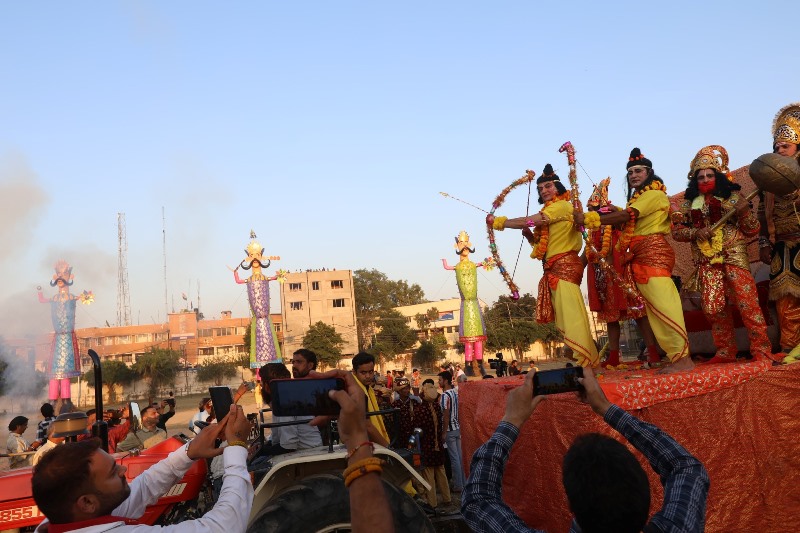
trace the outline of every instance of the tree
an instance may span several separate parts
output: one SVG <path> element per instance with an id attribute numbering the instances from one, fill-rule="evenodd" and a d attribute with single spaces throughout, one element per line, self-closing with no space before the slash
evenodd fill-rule
<path id="1" fill-rule="evenodd" d="M 167 386 L 174 387 L 175 378 L 178 371 L 182 367 L 179 361 L 181 357 L 181 353 L 172 349 L 168 349 L 151 347 L 149 351 L 139 356 L 136 362 L 133 366 L 135 372 L 149 383 L 148 393 L 151 398 L 157 396 L 158 390 Z"/>
<path id="2" fill-rule="evenodd" d="M 304 336 L 302 342 L 303 347 L 312 351 L 317 355 L 318 361 L 323 366 L 336 367 L 342 356 L 342 348 L 344 344 L 344 340 L 334 327 L 319 321 L 311 326 Z"/>
<path id="3" fill-rule="evenodd" d="M 217 386 L 222 386 L 226 379 L 234 378 L 238 372 L 238 368 L 241 366 L 239 358 L 234 358 L 219 356 L 206 358 L 197 368 L 196 380 L 203 382 L 212 382 Z"/>
<path id="4" fill-rule="evenodd" d="M 137 373 L 121 361 L 113 360 L 108 360 L 102 363 L 101 372 L 103 383 L 108 389 L 108 399 L 109 403 L 113 403 L 117 402 L 117 387 L 126 385 L 131 383 L 137 378 Z M 83 375 L 83 379 L 93 386 L 95 381 L 94 367 Z"/>
<path id="5" fill-rule="evenodd" d="M 387 360 L 392 360 L 398 354 L 409 351 L 417 341 L 417 335 L 408 325 L 407 319 L 400 313 L 392 309 L 382 311 L 376 323 L 377 331 L 374 337 L 374 341 L 371 346 L 370 352 Z"/>
<path id="6" fill-rule="evenodd" d="M 353 282 L 355 302 L 357 317 L 357 331 L 359 346 L 363 349 L 371 344 L 376 330 L 376 320 L 381 312 L 400 306 L 419 304 L 426 302 L 424 292 L 420 286 L 416 284 L 409 285 L 406 280 L 392 281 L 383 273 L 376 270 L 359 269 L 353 272 Z"/>
<path id="7" fill-rule="evenodd" d="M 420 341 L 420 346 L 415 350 L 412 356 L 412 363 L 414 366 L 429 370 L 434 367 L 435 363 L 441 359 L 442 359 L 444 354 L 439 350 L 434 342 L 426 340 Z"/>
<path id="8" fill-rule="evenodd" d="M 534 321 L 536 299 L 530 294 L 525 294 L 519 300 L 515 301 L 508 296 L 500 296 L 497 302 L 487 309 L 484 316 L 487 332 L 487 347 L 491 350 L 513 350 L 515 359 L 522 359 L 523 353 L 527 351 L 534 342 L 541 340 L 544 333 L 542 326 Z"/>

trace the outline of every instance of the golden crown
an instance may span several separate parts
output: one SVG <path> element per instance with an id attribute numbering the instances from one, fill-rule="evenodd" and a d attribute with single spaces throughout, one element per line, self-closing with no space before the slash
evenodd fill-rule
<path id="1" fill-rule="evenodd" d="M 699 169 L 713 169 L 727 176 L 729 180 L 732 180 L 728 167 L 729 157 L 725 148 L 719 145 L 710 145 L 701 149 L 691 162 L 688 177 L 690 180 Z"/>
<path id="2" fill-rule="evenodd" d="M 795 144 L 800 144 L 800 103 L 791 103 L 783 108 L 777 113 L 773 122 L 773 143 L 782 142 L 787 142 Z"/>

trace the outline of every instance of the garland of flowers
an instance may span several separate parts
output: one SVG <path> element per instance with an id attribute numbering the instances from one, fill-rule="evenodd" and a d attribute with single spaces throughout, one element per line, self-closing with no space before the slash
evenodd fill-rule
<path id="1" fill-rule="evenodd" d="M 616 251 L 625 251 L 627 250 L 634 233 L 636 220 L 635 213 L 630 206 L 637 201 L 641 194 L 650 190 L 658 190 L 667 193 L 666 185 L 659 181 L 653 181 L 648 185 L 635 193 L 631 199 L 627 204 L 627 209 L 630 215 L 630 217 L 624 228 L 616 247 Z"/>
<path id="2" fill-rule="evenodd" d="M 696 243 L 699 249 L 704 256 L 710 258 L 710 264 L 722 264 L 724 260 L 721 254 L 723 243 L 723 234 L 722 227 L 713 232 L 711 241 L 705 240 L 697 240 Z"/>
<path id="3" fill-rule="evenodd" d="M 593 247 L 587 247 L 587 258 L 589 262 L 596 263 L 603 257 L 607 257 L 611 247 L 612 233 L 613 229 L 611 225 L 606 225 L 602 227 L 602 245 L 600 250 L 598 251 Z M 590 236 L 590 239 L 593 235 L 593 231 Z"/>
<path id="4" fill-rule="evenodd" d="M 543 259 L 545 256 L 547 251 L 549 240 L 549 224 L 540 224 L 542 225 L 537 225 L 534 231 L 534 247 L 530 257 L 536 259 Z M 556 196 L 552 199 L 546 202 L 542 210 L 543 211 L 555 202 L 564 200 L 569 201 L 571 197 L 569 192 L 564 193 Z"/>

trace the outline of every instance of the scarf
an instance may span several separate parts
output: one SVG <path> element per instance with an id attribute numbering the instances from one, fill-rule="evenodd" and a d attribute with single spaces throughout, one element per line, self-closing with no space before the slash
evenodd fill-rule
<path id="1" fill-rule="evenodd" d="M 365 387 L 358 378 L 354 375 L 355 381 L 364 393 L 367 400 L 367 411 L 370 412 L 380 410 L 376 395 L 371 387 Z M 369 416 L 369 421 L 373 424 L 380 434 L 389 442 L 390 440 L 383 420 L 383 416 L 379 415 Z"/>

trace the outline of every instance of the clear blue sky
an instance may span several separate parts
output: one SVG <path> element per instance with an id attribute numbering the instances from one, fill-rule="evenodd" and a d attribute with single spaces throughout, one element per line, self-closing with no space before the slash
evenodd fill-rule
<path id="1" fill-rule="evenodd" d="M 240 262 L 252 227 L 269 254 L 282 256 L 270 269 L 375 268 L 394 278 L 420 284 L 431 300 L 457 296 L 454 276 L 440 267 L 442 256 L 454 263 L 453 238 L 462 228 L 471 234 L 476 261 L 488 254 L 482 213 L 438 194 L 441 190 L 487 208 L 498 191 L 530 168 L 539 173 L 549 161 L 565 179 L 568 165 L 557 149 L 567 139 L 577 147 L 584 201 L 592 182 L 612 175 L 612 200 L 622 204 L 624 167 L 630 148 L 640 146 L 673 194 L 683 189 L 690 159 L 704 144 L 724 144 L 736 169 L 770 149 L 772 117 L 781 106 L 800 99 L 798 75 L 782 21 L 786 4 L 709 2 L 226 2 L 27 2 L 0 4 L 0 272 L 6 285 L 0 296 L 0 335 L 51 329 L 47 309 L 36 302 L 35 286 L 50 281 L 54 262 L 62 256 L 76 266 L 74 291 L 93 289 L 97 302 L 79 310 L 79 327 L 116 323 L 117 212 L 126 213 L 131 308 L 134 323 L 164 320 L 162 205 L 166 212 L 169 305 L 185 291 L 196 301 L 198 279 L 204 315 L 214 317 L 227 308 L 242 317 L 247 311 L 246 296 L 225 266 Z M 516 278 L 523 292 L 534 292 L 540 272 L 524 246 Z M 496 271 L 479 276 L 479 296 L 490 303 L 507 289 Z M 520 242 L 519 231 L 499 235 L 500 252 L 512 269 Z M 517 217 L 526 213 L 527 191 L 514 191 L 499 213 Z M 273 283 L 273 306 L 278 309 L 278 283 Z"/>

